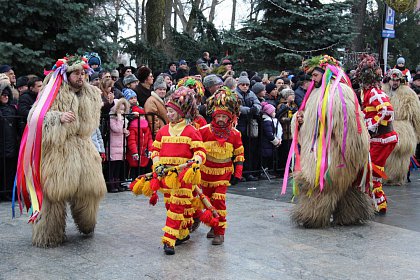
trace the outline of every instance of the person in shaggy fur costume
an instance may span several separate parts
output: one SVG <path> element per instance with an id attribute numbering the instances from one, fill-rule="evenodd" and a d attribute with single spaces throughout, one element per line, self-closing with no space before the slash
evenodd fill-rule
<path id="1" fill-rule="evenodd" d="M 397 69 L 391 69 L 388 74 L 389 83 L 383 84 L 382 88 L 389 98 L 394 110 L 394 119 L 393 123 L 394 129 L 398 134 L 399 140 L 389 157 L 385 166 L 385 172 L 388 178 L 385 182 L 391 184 L 395 184 L 400 185 L 404 183 L 409 169 L 410 161 L 410 157 L 415 154 L 416 144 L 420 142 L 420 102 L 415 92 L 407 85 L 405 85 L 405 79 L 402 72 Z"/>
<path id="2" fill-rule="evenodd" d="M 91 137 L 93 132 L 99 125 L 101 102 L 101 93 L 97 88 L 86 82 L 85 77 L 86 73 L 92 72 L 85 58 L 76 55 L 58 60 L 45 79 L 41 91 L 28 116 L 28 123 L 23 136 L 21 145 L 18 165 L 16 190 L 19 200 L 22 196 L 26 206 L 32 213 L 30 220 L 33 224 L 32 244 L 39 247 L 52 247 L 60 245 L 65 239 L 66 215 L 66 204 L 69 203 L 72 216 L 79 231 L 83 234 L 90 234 L 94 231 L 100 201 L 106 192 L 105 180 L 102 174 L 101 159 L 92 142 Z"/>
<path id="3" fill-rule="evenodd" d="M 291 213 L 292 220 L 303 227 L 310 228 L 322 228 L 330 225 L 332 216 L 333 224 L 344 225 L 361 224 L 371 219 L 374 215 L 371 198 L 365 193 L 365 180 L 360 180 L 358 174 L 367 174 L 369 144 L 368 133 L 363 123 L 363 117 L 355 94 L 350 86 L 349 80 L 334 58 L 327 56 L 313 57 L 306 65 L 306 72 L 312 75 L 312 82 L 297 114 L 303 113 L 303 121 L 296 121 L 296 113 L 293 119 L 293 140 L 286 167 L 284 178 L 288 178 L 290 162 L 295 152 L 296 156 L 294 171 L 294 194 L 298 200 Z M 287 180 L 283 181 L 282 195 L 286 192 Z"/>
<path id="4" fill-rule="evenodd" d="M 377 211 L 381 214 L 385 214 L 387 210 L 387 199 L 382 187 L 382 180 L 387 177 L 384 172 L 384 167 L 388 157 L 390 155 L 398 141 L 398 136 L 393 127 L 394 111 L 387 95 L 381 90 L 380 85 L 381 76 L 382 72 L 375 58 L 369 55 L 364 55 L 356 70 L 355 76 L 362 88 L 361 96 L 363 111 L 365 118 L 365 123 L 370 135 L 370 149 L 369 151 L 371 159 L 373 188 L 370 193 L 375 202 Z"/>

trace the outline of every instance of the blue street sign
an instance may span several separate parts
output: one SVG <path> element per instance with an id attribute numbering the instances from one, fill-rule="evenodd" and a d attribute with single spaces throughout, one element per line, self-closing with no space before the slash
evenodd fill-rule
<path id="1" fill-rule="evenodd" d="M 395 15 L 395 11 L 387 5 L 386 7 L 385 22 L 385 29 L 390 30 L 394 30 Z"/>
<path id="2" fill-rule="evenodd" d="M 382 38 L 395 38 L 395 30 L 389 30 L 383 29 L 382 32 Z"/>

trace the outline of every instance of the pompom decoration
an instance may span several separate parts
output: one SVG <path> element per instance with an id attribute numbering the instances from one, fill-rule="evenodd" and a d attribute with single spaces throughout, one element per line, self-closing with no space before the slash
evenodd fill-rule
<path id="1" fill-rule="evenodd" d="M 174 171 L 169 171 L 165 177 L 165 183 L 168 188 L 174 189 L 178 189 L 180 186 L 181 185 L 178 179 L 178 175 L 177 170 L 172 170 Z"/>
<path id="2" fill-rule="evenodd" d="M 140 180 L 137 178 L 131 182 L 129 186 L 129 189 L 132 191 L 134 187 L 134 185 Z"/>
<path id="3" fill-rule="evenodd" d="M 134 195 L 140 195 L 142 194 L 142 190 L 144 186 L 145 180 L 145 178 L 143 177 L 135 183 L 133 187 L 132 191 Z"/>
<path id="4" fill-rule="evenodd" d="M 200 219 L 203 223 L 207 224 L 211 224 L 210 223 L 213 217 L 211 210 L 208 209 L 204 211 L 200 217 Z"/>
<path id="5" fill-rule="evenodd" d="M 143 186 L 142 191 L 145 196 L 149 197 L 153 194 L 153 190 L 152 190 L 150 185 L 150 181 L 145 181 Z"/>
<path id="6" fill-rule="evenodd" d="M 157 204 L 159 198 L 156 191 L 153 191 L 153 193 L 151 197 L 150 198 L 149 203 L 154 206 Z"/>
<path id="7" fill-rule="evenodd" d="M 161 181 L 159 180 L 157 175 L 156 172 L 153 172 L 153 177 L 150 181 L 150 185 L 152 190 L 155 191 L 159 190 L 161 186 Z"/>
<path id="8" fill-rule="evenodd" d="M 219 222 L 219 219 L 215 217 L 213 217 L 209 223 L 209 224 L 211 227 L 215 227 L 218 226 Z"/>
<path id="9" fill-rule="evenodd" d="M 194 197 L 191 202 L 191 205 L 194 209 L 199 211 L 204 209 L 205 207 L 200 198 L 198 197 Z"/>

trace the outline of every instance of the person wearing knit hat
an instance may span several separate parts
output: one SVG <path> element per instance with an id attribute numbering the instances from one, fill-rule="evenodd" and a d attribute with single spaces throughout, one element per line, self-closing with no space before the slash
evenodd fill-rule
<path id="1" fill-rule="evenodd" d="M 16 88 L 18 91 L 20 96 L 24 91 L 26 91 L 28 89 L 28 85 L 29 79 L 27 76 L 19 76 L 21 77 L 17 78 L 16 84 Z"/>
<path id="2" fill-rule="evenodd" d="M 163 76 L 158 76 L 153 86 L 153 88 L 156 92 L 157 89 L 165 89 L 166 92 L 167 86 L 167 85 Z"/>
<path id="3" fill-rule="evenodd" d="M 203 192 L 207 197 L 211 198 L 212 204 L 219 214 L 218 223 L 212 225 L 210 230 L 207 235 L 207 238 L 212 238 L 212 245 L 221 245 L 224 241 L 225 230 L 227 226 L 226 218 L 227 214 L 226 207 L 226 200 L 227 190 L 230 185 L 234 185 L 238 183 L 242 176 L 244 157 L 242 141 L 240 133 L 234 128 L 234 124 L 239 113 L 240 105 L 237 94 L 227 87 L 223 86 L 216 91 L 212 96 L 207 99 L 207 114 L 211 116 L 211 120 L 210 124 L 200 128 L 199 130 L 206 148 L 207 158 L 203 165 L 201 181 Z"/>
<path id="4" fill-rule="evenodd" d="M 101 65 L 101 60 L 99 56 L 100 55 L 95 54 L 91 56 L 88 59 L 88 63 L 91 68 L 92 69 L 96 72 L 100 72 L 102 70 Z"/>
<path id="5" fill-rule="evenodd" d="M 249 88 L 250 82 L 250 81 L 247 75 L 243 74 L 243 72 L 242 72 L 238 79 L 237 84 L 240 85 L 248 85 Z"/>
<path id="6" fill-rule="evenodd" d="M 272 105 L 276 108 L 277 108 L 279 102 L 278 95 L 278 90 L 275 84 L 271 82 L 265 86 L 266 92 L 266 102 Z"/>
<path id="7" fill-rule="evenodd" d="M 262 163 L 263 167 L 269 170 L 273 169 L 273 160 L 274 150 L 280 146 L 282 142 L 282 137 L 283 131 L 281 125 L 275 117 L 276 113 L 276 109 L 272 104 L 265 102 L 261 103 L 262 108 L 261 110 L 263 119 L 262 126 L 261 149 Z"/>
<path id="8" fill-rule="evenodd" d="M 167 92 L 167 86 L 164 80 L 164 76 L 157 76 L 154 86 L 154 90 L 151 92 L 151 96 L 146 100 L 144 107 L 145 111 L 148 115 L 147 114 L 147 118 L 149 126 L 152 130 L 152 135 L 154 139 L 158 132 L 163 126 L 169 122 L 167 115 L 167 110 L 165 106 L 165 102 L 164 100 L 166 96 Z"/>
<path id="9" fill-rule="evenodd" d="M 266 93 L 265 86 L 264 84 L 260 82 L 257 82 L 252 86 L 251 90 L 257 97 L 260 101 L 261 102 L 265 100 Z"/>
<path id="10" fill-rule="evenodd" d="M 389 81 L 382 84 L 381 88 L 385 94 L 389 97 L 389 101 L 392 105 L 394 116 L 392 123 L 393 128 L 398 136 L 398 143 L 390 154 L 385 164 L 385 172 L 387 176 L 386 182 L 395 185 L 401 185 L 410 180 L 410 158 L 415 154 L 416 144 L 420 140 L 412 141 L 412 139 L 420 139 L 420 102 L 414 90 L 407 85 L 403 73 L 398 69 L 394 68 L 389 70 L 387 74 Z"/>
<path id="11" fill-rule="evenodd" d="M 66 206 L 68 201 L 71 205 L 71 210 L 74 221 L 79 230 L 83 234 L 91 234 L 94 230 L 100 201 L 106 192 L 106 187 L 102 172 L 101 158 L 92 144 L 91 136 L 99 124 L 102 103 L 100 90 L 86 82 L 85 75 L 94 72 L 89 66 L 86 58 L 75 55 L 60 59 L 56 62 L 51 71 L 46 71 L 47 76 L 44 80 L 44 85 L 28 116 L 28 123 L 21 144 L 16 186 L 18 195 L 23 197 L 27 207 L 31 207 L 31 213 L 30 222 L 33 222 L 32 245 L 40 247 L 54 247 L 59 245 L 65 240 Z M 33 170 L 33 174 L 42 174 L 42 176 L 29 176 L 28 170 Z"/>
<path id="12" fill-rule="evenodd" d="M 135 99 L 136 104 L 137 102 L 137 96 L 135 92 L 134 91 L 134 90 L 128 88 L 124 88 L 122 92 L 123 93 L 123 97 L 128 101 L 131 103 L 130 101 L 133 99 Z"/>
<path id="13" fill-rule="evenodd" d="M 404 57 L 399 57 L 397 60 L 396 64 L 394 67 L 394 69 L 397 69 L 401 71 L 403 76 L 404 76 L 405 81 L 409 83 L 412 81 L 412 77 L 410 72 L 408 68 L 407 69 L 405 65 L 405 61 Z"/>
<path id="14" fill-rule="evenodd" d="M 168 115 L 169 123 L 159 130 L 153 143 L 151 158 L 153 162 L 153 172 L 161 175 L 165 167 L 183 164 L 190 160 L 194 162 L 191 168 L 194 168 L 194 172 L 200 172 L 199 166 L 206 160 L 206 154 L 200 133 L 192 126 L 188 124 L 189 120 L 193 118 L 197 109 L 194 96 L 194 90 L 186 87 L 179 87 L 169 98 L 166 104 Z M 164 194 L 164 200 L 167 211 L 166 225 L 163 229 L 164 233 L 162 239 L 165 254 L 170 255 L 175 254 L 175 245 L 180 244 L 189 239 L 189 228 L 193 223 L 192 215 L 194 211 L 191 204 L 192 194 L 193 189 L 192 183 L 187 183 L 189 179 L 189 175 L 192 170 L 188 170 L 180 175 L 174 174 L 171 176 L 171 180 L 162 180 L 158 177 L 162 182 L 160 189 Z M 152 191 L 152 198 L 154 202 L 157 197 L 156 191 Z M 142 188 L 143 195 L 148 193 L 144 191 L 146 186 Z M 136 193 L 135 188 L 132 190 Z"/>
<path id="15" fill-rule="evenodd" d="M 134 74 L 130 74 L 125 77 L 124 76 L 123 83 L 126 88 L 134 89 L 139 83 L 139 80 L 137 78 Z"/>

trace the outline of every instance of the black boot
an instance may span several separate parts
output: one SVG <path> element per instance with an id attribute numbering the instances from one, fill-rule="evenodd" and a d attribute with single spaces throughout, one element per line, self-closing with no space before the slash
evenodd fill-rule
<path id="1" fill-rule="evenodd" d="M 170 246 L 166 244 L 164 244 L 164 251 L 166 255 L 173 255 L 175 254 L 175 250 L 174 247 Z"/>
<path id="2" fill-rule="evenodd" d="M 184 238 L 182 239 L 177 239 L 175 245 L 177 246 L 182 244 L 186 241 L 190 239 L 190 235 L 188 235 Z"/>

